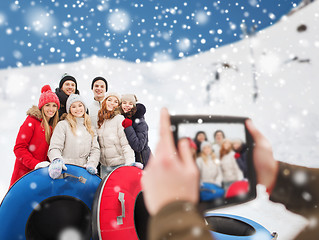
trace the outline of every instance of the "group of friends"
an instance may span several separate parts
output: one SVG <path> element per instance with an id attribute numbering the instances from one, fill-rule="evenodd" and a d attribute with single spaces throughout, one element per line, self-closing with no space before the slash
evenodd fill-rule
<path id="1" fill-rule="evenodd" d="M 90 174 L 96 174 L 99 169 L 101 178 L 117 167 L 123 165 L 133 165 L 144 169 L 141 181 L 145 205 L 151 217 L 149 221 L 148 236 L 149 240 L 170 239 L 213 239 L 203 217 L 197 210 L 196 205 L 199 199 L 200 172 L 193 155 L 190 142 L 181 138 L 176 149 L 174 142 L 169 114 L 166 108 L 161 110 L 159 140 L 153 156 L 148 146 L 148 126 L 145 121 L 144 116 L 146 109 L 144 105 L 138 103 L 135 94 L 125 94 L 121 96 L 116 93 L 109 93 L 107 81 L 102 77 L 97 77 L 92 80 L 92 88 L 94 95 L 93 105 L 87 106 L 78 91 L 76 79 L 69 75 L 65 75 L 61 80 L 58 88 L 52 93 L 50 86 L 46 85 L 42 88 L 38 106 L 33 106 L 28 110 L 26 119 L 20 128 L 14 148 L 16 159 L 10 187 L 21 177 L 32 170 L 48 166 L 50 178 L 58 178 L 67 163 L 84 166 Z M 269 142 L 254 126 L 251 120 L 247 120 L 246 125 L 254 140 L 253 158 L 258 183 L 265 185 L 272 201 L 282 203 L 290 210 L 309 219 L 309 224 L 295 239 L 317 239 L 319 232 L 318 224 L 319 220 L 319 192 L 317 188 L 319 181 L 319 173 L 318 169 L 307 168 L 276 161 Z M 301 173 L 306 178 L 301 182 L 296 180 Z M 204 153 L 205 143 L 201 147 Z"/>
<path id="2" fill-rule="evenodd" d="M 30 108 L 27 112 L 27 117 L 19 130 L 14 148 L 16 159 L 10 185 L 11 186 L 20 178 L 27 173 L 38 168 L 48 167 L 50 177 L 54 179 L 59 178 L 63 170 L 67 170 L 66 164 L 72 164 L 84 167 L 90 174 L 98 174 L 103 178 L 116 168 L 123 165 L 129 165 L 136 166 L 142 169 L 147 165 L 151 152 L 148 143 L 148 126 L 144 117 L 146 110 L 145 106 L 137 101 L 137 97 L 133 94 L 125 94 L 121 95 L 115 92 L 108 92 L 108 81 L 102 77 L 95 77 L 92 81 L 91 88 L 94 95 L 94 101 L 88 106 L 80 94 L 75 77 L 64 73 L 58 86 L 53 93 L 50 86 L 46 85 L 42 87 L 38 105 Z"/>
<path id="3" fill-rule="evenodd" d="M 226 191 L 232 183 L 247 178 L 247 167 L 246 158 L 247 148 L 241 139 L 237 139 L 231 140 L 226 137 L 224 131 L 219 129 L 214 132 L 214 143 L 209 142 L 205 131 L 198 131 L 192 141 L 193 155 L 200 172 L 200 178 L 201 182 L 211 183 L 223 187 Z"/>

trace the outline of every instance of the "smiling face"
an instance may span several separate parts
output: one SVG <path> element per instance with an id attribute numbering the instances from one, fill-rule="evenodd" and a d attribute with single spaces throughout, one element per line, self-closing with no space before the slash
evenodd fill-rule
<path id="1" fill-rule="evenodd" d="M 72 80 L 68 80 L 64 82 L 61 89 L 65 94 L 70 95 L 70 94 L 75 93 L 76 87 L 76 86 L 75 82 L 71 81 Z"/>
<path id="2" fill-rule="evenodd" d="M 102 101 L 104 99 L 106 91 L 106 86 L 105 82 L 101 80 L 97 80 L 93 85 L 93 89 L 92 90 L 94 94 L 94 99 L 98 101 Z"/>
<path id="3" fill-rule="evenodd" d="M 228 151 L 232 149 L 232 145 L 231 141 L 228 140 L 224 140 L 222 144 L 222 147 L 226 150 Z"/>
<path id="4" fill-rule="evenodd" d="M 123 100 L 122 104 L 122 108 L 124 112 L 125 113 L 129 112 L 134 106 L 132 102 L 130 101 Z"/>
<path id="5" fill-rule="evenodd" d="M 47 119 L 48 120 L 53 117 L 56 113 L 58 109 L 57 104 L 53 102 L 48 102 L 50 103 L 46 103 L 43 107 L 43 110 L 44 114 Z"/>
<path id="6" fill-rule="evenodd" d="M 206 140 L 206 135 L 203 133 L 199 133 L 196 138 L 199 142 L 202 142 Z"/>
<path id="7" fill-rule="evenodd" d="M 114 109 L 119 106 L 119 100 L 114 96 L 109 96 L 106 100 L 106 108 L 108 111 L 112 111 Z"/>
<path id="8" fill-rule="evenodd" d="M 219 131 L 218 131 L 215 136 L 215 142 L 219 144 L 220 145 L 221 145 L 224 139 L 224 135 L 223 132 Z"/>
<path id="9" fill-rule="evenodd" d="M 70 107 L 70 113 L 75 117 L 83 117 L 85 112 L 85 108 L 82 102 L 78 101 L 73 103 L 72 103 Z"/>
<path id="10" fill-rule="evenodd" d="M 235 151 L 239 151 L 242 147 L 242 142 L 239 140 L 234 140 L 232 143 L 233 148 Z"/>
<path id="11" fill-rule="evenodd" d="M 212 154 L 212 147 L 209 145 L 205 146 L 204 145 L 202 152 L 207 156 L 211 154 Z"/>

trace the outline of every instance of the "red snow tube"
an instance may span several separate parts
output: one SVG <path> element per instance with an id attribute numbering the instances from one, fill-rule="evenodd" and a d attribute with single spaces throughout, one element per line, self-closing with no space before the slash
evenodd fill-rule
<path id="1" fill-rule="evenodd" d="M 142 170 L 136 167 L 130 166 L 123 166 L 116 169 L 103 179 L 98 188 L 93 202 L 92 231 L 94 240 L 127 239 L 133 240 L 146 239 L 147 233 L 147 223 L 149 215 L 144 205 L 142 190 L 140 182 L 142 174 Z"/>
<path id="2" fill-rule="evenodd" d="M 249 184 L 247 180 L 240 180 L 242 181 L 237 181 L 231 184 L 226 193 L 225 197 L 227 198 L 234 197 L 246 194 L 249 190 Z"/>

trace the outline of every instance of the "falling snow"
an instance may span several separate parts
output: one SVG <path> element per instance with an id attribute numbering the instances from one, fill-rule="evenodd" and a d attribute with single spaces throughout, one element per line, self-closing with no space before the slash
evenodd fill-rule
<path id="1" fill-rule="evenodd" d="M 69 239 L 75 240 L 79 240 L 83 239 L 83 237 L 81 233 L 81 232 L 76 229 L 72 228 L 65 228 L 67 229 L 63 229 L 63 231 L 59 234 L 58 239 L 59 240 L 71 240 Z"/>
<path id="2" fill-rule="evenodd" d="M 116 9 L 113 13 L 113 10 L 110 14 L 108 18 L 108 22 L 107 23 L 109 28 L 113 31 L 120 33 L 128 30 L 130 26 L 130 18 L 129 14 L 122 10 L 120 10 Z"/>
<path id="3" fill-rule="evenodd" d="M 120 1 L 78 1 L 74 3 L 65 3 L 58 0 L 45 4 L 39 0 L 33 1 L 16 1 L 12 3 L 5 1 L 0 2 L 0 33 L 2 37 L 2 42 L 8 49 L 12 49 L 14 53 L 6 51 L 0 54 L 0 68 L 29 66 L 34 64 L 41 65 L 74 61 L 94 55 L 106 58 L 114 58 L 123 59 L 134 62 L 138 59 L 142 61 L 157 61 L 153 51 L 163 54 L 169 53 L 172 59 L 180 59 L 200 53 L 242 39 L 242 30 L 238 26 L 242 23 L 246 23 L 250 27 L 253 23 L 260 30 L 278 21 L 282 15 L 288 12 L 293 6 L 302 0 L 297 0 L 293 3 L 282 3 L 280 8 L 274 8 L 271 2 L 251 0 L 244 3 L 236 3 L 224 1 L 217 1 L 212 4 L 208 0 L 185 3 L 176 0 L 165 2 L 150 1 L 143 3 L 137 3 L 126 0 Z M 25 49 L 26 44 L 30 49 Z M 65 44 L 67 41 L 71 46 Z"/>
<path id="4" fill-rule="evenodd" d="M 249 116 L 272 143 L 275 157 L 283 161 L 308 166 L 317 167 L 319 135 L 318 98 L 317 92 L 318 84 L 314 76 L 319 76 L 317 70 L 319 42 L 318 36 L 319 16 L 314 7 L 306 8 L 281 20 L 276 8 L 269 8 L 262 5 L 261 1 L 251 0 L 245 5 L 239 2 L 228 5 L 221 1 L 216 1 L 210 4 L 204 1 L 194 5 L 190 2 L 174 2 L 176 6 L 165 6 L 159 2 L 142 3 L 123 1 L 127 6 L 111 1 L 98 1 L 97 5 L 92 6 L 85 2 L 65 3 L 56 0 L 45 6 L 34 0 L 32 4 L 27 1 L 9 3 L 8 12 L 0 11 L 0 31 L 8 41 L 6 48 L 0 54 L 0 78 L 0 109 L 4 115 L 0 120 L 2 159 L 0 191 L 3 195 L 6 191 L 13 167 L 14 155 L 12 150 L 19 127 L 24 122 L 26 110 L 33 104 L 37 105 L 41 85 L 50 84 L 53 89 L 57 86 L 61 75 L 66 71 L 76 76 L 81 94 L 90 103 L 92 99 L 90 88 L 91 79 L 97 75 L 107 76 L 112 91 L 135 92 L 140 101 L 147 106 L 146 120 L 150 128 L 150 145 L 153 150 L 157 141 L 159 109 L 163 106 L 167 106 L 172 114 L 184 114 L 207 113 L 223 115 Z M 278 231 L 281 239 L 291 239 L 305 224 L 304 220 L 285 211 L 283 207 L 271 205 L 263 194 L 247 207 L 243 206 L 237 212 L 257 221 L 271 231 Z M 299 172 L 293 177 L 298 185 L 307 184 L 307 176 Z M 254 85 L 253 75 L 258 87 L 258 99 L 253 102 Z M 296 28 L 302 23 L 307 25 L 307 31 L 297 33 Z M 24 23 L 14 23 L 11 14 L 15 17 L 21 15 Z M 242 33 L 241 22 L 247 25 L 247 35 Z M 312 200 L 308 192 L 303 192 L 304 199 Z M 36 190 L 36 183 L 31 183 L 30 188 Z M 151 8 L 150 16 L 142 15 Z M 296 3 L 289 2 L 290 7 L 297 7 Z M 35 202 L 31 207 L 35 208 L 40 205 Z M 257 31 L 251 31 L 256 23 Z M 119 192 L 120 188 L 115 186 L 114 191 Z M 122 58 L 131 62 L 117 61 Z M 132 7 L 138 13 L 133 15 Z M 286 221 L 290 221 L 291 226 L 287 226 Z M 273 27 L 266 28 L 270 23 Z M 252 13 L 251 8 L 257 11 Z"/>

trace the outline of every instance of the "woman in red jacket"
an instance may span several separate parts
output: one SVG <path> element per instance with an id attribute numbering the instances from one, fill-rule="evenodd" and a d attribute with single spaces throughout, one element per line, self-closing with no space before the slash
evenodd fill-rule
<path id="1" fill-rule="evenodd" d="M 14 151 L 16 158 L 15 164 L 10 184 L 10 187 L 22 176 L 35 169 L 48 166 L 50 162 L 48 161 L 47 154 L 48 149 L 52 132 L 58 121 L 58 116 L 57 111 L 60 107 L 60 103 L 56 94 L 52 92 L 49 84 L 42 87 L 40 96 L 38 106 L 32 106 L 27 112 L 28 116 L 20 128 L 16 139 L 16 143 L 14 147 Z"/>

